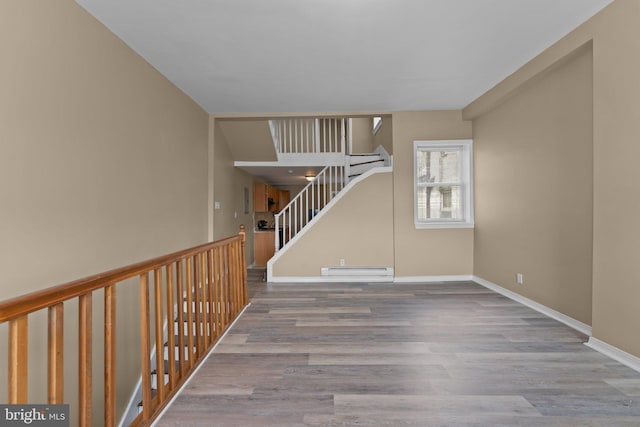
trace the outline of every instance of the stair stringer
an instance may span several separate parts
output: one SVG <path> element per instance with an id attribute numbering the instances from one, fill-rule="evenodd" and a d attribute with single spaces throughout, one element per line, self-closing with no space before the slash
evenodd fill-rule
<path id="1" fill-rule="evenodd" d="M 267 262 L 267 281 L 272 282 L 276 278 L 273 274 L 273 265 L 285 254 L 294 247 L 296 242 L 305 236 L 314 226 L 318 222 L 326 215 L 330 212 L 333 207 L 350 191 L 361 182 L 373 175 L 383 173 L 392 173 L 392 166 L 385 166 L 383 167 L 375 167 L 358 176 L 353 179 L 322 209 L 308 222 L 304 228 L 300 231 Z"/>

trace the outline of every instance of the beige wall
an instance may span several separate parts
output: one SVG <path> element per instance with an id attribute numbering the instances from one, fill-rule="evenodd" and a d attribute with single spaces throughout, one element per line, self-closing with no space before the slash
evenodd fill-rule
<path id="1" fill-rule="evenodd" d="M 245 253 L 247 265 L 252 265 L 253 259 L 253 177 L 240 169 L 234 167 L 234 160 L 227 139 L 221 129 L 220 122 L 212 117 L 211 121 L 215 121 L 214 128 L 214 192 L 213 196 L 214 202 L 219 202 L 220 208 L 213 211 L 214 218 L 213 233 L 214 241 L 238 233 L 241 224 L 245 226 L 246 232 Z M 244 188 L 249 190 L 249 209 L 246 215 L 244 209 Z"/>
<path id="2" fill-rule="evenodd" d="M 582 49 L 579 55 L 512 97 L 497 108 L 476 119 L 473 124 L 475 162 L 475 247 L 474 274 L 525 296 L 583 322 L 591 325 L 593 164 L 592 103 L 592 49 Z M 524 274 L 524 285 L 516 285 L 516 273 Z"/>
<path id="3" fill-rule="evenodd" d="M 357 184 L 352 190 L 345 193 L 341 199 L 319 219 L 317 223 L 273 264 L 273 276 L 290 276 L 307 277 L 320 276 L 321 267 L 339 266 L 341 258 L 345 260 L 345 266 L 385 266 L 393 266 L 393 216 L 392 173 L 376 173 Z"/>
<path id="4" fill-rule="evenodd" d="M 374 149 L 382 145 L 389 154 L 393 154 L 393 121 L 391 115 L 382 115 L 382 122 L 380 127 L 373 137 L 373 147 Z"/>
<path id="5" fill-rule="evenodd" d="M 372 121 L 371 117 L 361 117 L 359 118 L 352 118 L 351 121 L 352 148 L 351 153 L 372 153 L 374 150 L 373 142 Z"/>
<path id="6" fill-rule="evenodd" d="M 424 111 L 422 112 L 395 112 L 392 119 L 394 168 L 393 172 L 394 180 L 393 184 L 395 271 L 396 277 L 456 275 L 471 275 L 473 270 L 473 229 L 416 229 L 414 223 L 413 140 L 468 139 L 472 137 L 471 122 L 462 121 L 461 111 Z"/>
<path id="7" fill-rule="evenodd" d="M 593 45 L 593 226 L 593 259 L 592 324 L 594 337 L 639 357 L 640 353 L 637 326 L 640 322 L 640 271 L 638 267 L 637 245 L 640 240 L 640 225 L 636 219 L 640 216 L 640 199 L 636 197 L 640 171 L 636 164 L 640 154 L 640 110 L 638 106 L 640 98 L 640 87 L 637 83 L 640 72 L 640 2 L 633 0 L 616 0 L 608 7 L 544 52 L 466 108 L 464 112 L 466 118 L 479 117 L 513 95 L 520 86 L 529 84 L 532 78 L 539 75 L 575 50 L 588 43 Z"/>
<path id="8" fill-rule="evenodd" d="M 207 237 L 207 115 L 203 110 L 71 0 L 50 1 L 6 0 L 0 2 L 0 88 L 0 256 L 3 276 L 0 285 L 0 300 L 205 242 Z M 118 290 L 118 408 L 122 411 L 139 376 L 139 352 L 126 352 L 127 347 L 136 348 L 138 308 L 136 287 Z M 30 400 L 34 402 L 45 402 L 44 363 L 35 359 L 46 352 L 42 334 L 31 333 Z M 101 315 L 100 295 L 96 295 L 94 305 L 96 323 L 94 385 L 102 387 Z M 65 400 L 72 402 L 77 390 L 75 352 L 71 346 L 64 351 L 70 357 L 66 369 Z M 75 340 L 75 302 L 66 305 L 67 341 L 70 346 Z M 93 408 L 101 415 L 102 396 L 96 392 Z M 34 329 L 44 328 L 44 318 L 31 321 Z M 0 401 L 6 402 L 6 385 L 0 385 Z M 0 342 L 6 343 L 6 327 L 1 327 Z M 3 372 L 0 383 L 7 381 Z"/>
<path id="9" fill-rule="evenodd" d="M 226 138 L 232 156 L 235 161 L 277 161 L 276 151 L 270 131 L 268 120 L 218 120 L 220 129 Z"/>

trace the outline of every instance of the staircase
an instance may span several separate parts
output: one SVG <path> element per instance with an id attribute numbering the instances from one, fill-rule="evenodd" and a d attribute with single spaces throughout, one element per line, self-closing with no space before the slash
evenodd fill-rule
<path id="1" fill-rule="evenodd" d="M 329 204 L 329 202 L 339 194 L 351 180 L 376 167 L 391 166 L 391 158 L 384 148 L 378 147 L 374 153 L 353 154 L 344 156 L 344 166 L 327 166 L 299 193 L 292 199 L 288 205 L 275 215 L 275 228 L 283 231 L 275 234 L 275 252 L 280 251 L 302 231 L 310 225 L 316 215 Z"/>
<path id="2" fill-rule="evenodd" d="M 164 327 L 158 324 L 157 329 L 162 328 L 162 340 L 158 340 L 160 348 L 156 345 L 151 351 L 150 364 L 150 373 L 151 401 L 153 406 L 157 406 L 158 388 L 174 387 L 176 379 L 171 377 L 170 371 L 181 377 L 185 377 L 196 369 L 231 325 L 242 308 L 242 301 L 248 301 L 248 289 L 240 291 L 231 287 L 232 281 L 242 279 L 242 272 L 238 273 L 233 265 L 224 259 L 221 254 L 208 259 L 201 258 L 200 267 L 196 261 L 187 266 L 187 283 L 191 281 L 192 285 L 183 287 L 178 282 L 179 295 L 182 295 L 182 302 L 173 305 L 171 326 L 165 321 Z M 145 381 L 142 377 L 132 397 L 127 412 L 120 425 L 124 426 L 137 423 L 145 409 L 143 402 L 141 388 Z M 206 265 L 219 269 L 209 274 Z M 238 255 L 238 251 L 229 247 L 228 253 Z"/>
<path id="3" fill-rule="evenodd" d="M 207 326 L 202 320 L 202 315 L 194 316 L 193 313 L 208 313 L 202 302 L 189 304 L 186 292 L 182 304 L 182 313 L 176 304 L 174 311 L 177 315 L 174 320 L 172 329 L 176 334 L 172 340 L 173 350 L 169 347 L 168 328 L 166 324 L 163 329 L 164 344 L 163 353 L 163 383 L 167 384 L 169 380 L 170 363 L 174 362 L 174 372 L 180 372 L 182 360 L 187 368 L 193 364 L 196 359 L 195 354 L 197 350 L 195 337 L 203 337 L 203 331 Z M 119 426 L 125 426 L 131 424 L 144 410 L 139 383 L 126 415 Z M 151 393 L 152 399 L 156 399 L 158 386 L 157 348 L 154 347 L 151 354 Z M 195 294 L 196 290 L 192 289 L 191 295 Z M 211 333 L 215 333 L 216 325 Z M 191 317 L 191 322 L 187 321 Z M 173 355 L 168 354 L 173 351 Z"/>

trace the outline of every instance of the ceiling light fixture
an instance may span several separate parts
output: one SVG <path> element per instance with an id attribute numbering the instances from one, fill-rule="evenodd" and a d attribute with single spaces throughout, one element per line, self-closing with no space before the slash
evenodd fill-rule
<path id="1" fill-rule="evenodd" d="M 307 175 L 306 174 L 305 179 L 310 182 L 314 180 L 315 176 L 311 175 Z"/>

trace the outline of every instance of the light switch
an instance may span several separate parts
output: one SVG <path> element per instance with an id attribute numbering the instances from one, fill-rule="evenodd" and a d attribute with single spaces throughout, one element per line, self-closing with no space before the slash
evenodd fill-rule
<path id="1" fill-rule="evenodd" d="M 220 209 L 221 207 L 221 205 L 219 201 L 215 201 L 214 204 L 214 209 Z"/>

